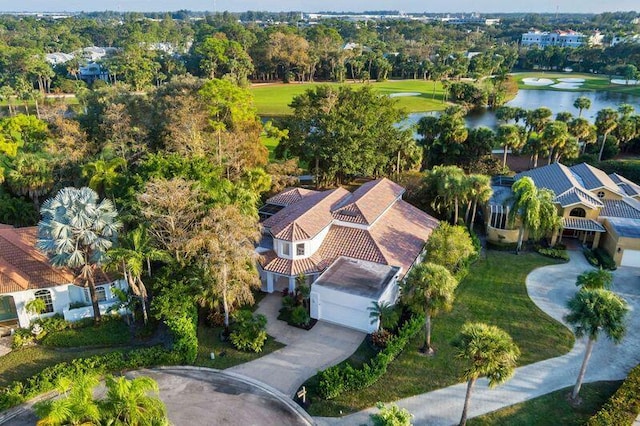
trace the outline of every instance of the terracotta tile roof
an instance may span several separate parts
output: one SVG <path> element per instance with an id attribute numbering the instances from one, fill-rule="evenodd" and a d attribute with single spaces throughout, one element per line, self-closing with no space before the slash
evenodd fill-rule
<path id="1" fill-rule="evenodd" d="M 617 184 L 626 194 L 631 197 L 635 197 L 640 196 L 640 185 L 637 184 L 627 179 L 626 178 L 615 173 L 609 175 L 613 182 Z"/>
<path id="2" fill-rule="evenodd" d="M 332 225 L 319 250 L 312 256 L 318 266 L 324 269 L 334 262 L 336 258 L 342 256 L 384 264 L 388 264 L 388 262 L 369 231 L 361 229 L 336 225 Z"/>
<path id="3" fill-rule="evenodd" d="M 388 264 L 402 267 L 401 276 L 405 275 L 422 250 L 431 233 L 438 225 L 438 220 L 404 201 L 400 200 L 394 204 L 374 226 L 371 230 L 371 234 L 386 259 Z"/>
<path id="4" fill-rule="evenodd" d="M 277 257 L 275 252 L 271 251 L 263 254 L 263 256 L 260 261 L 262 268 L 267 271 L 283 275 L 294 276 L 304 273 L 306 274 L 320 272 L 321 270 L 312 258 L 300 259 L 294 260 L 281 258 Z"/>
<path id="5" fill-rule="evenodd" d="M 405 192 L 404 188 L 388 179 L 383 178 L 365 183 L 357 189 L 347 198 L 333 212 L 334 218 L 347 222 L 367 224 L 373 224 L 380 215 L 396 201 Z"/>
<path id="6" fill-rule="evenodd" d="M 296 188 L 288 188 L 268 199 L 267 199 L 265 204 L 269 204 L 281 206 L 288 206 L 300 200 L 306 196 L 312 194 L 317 193 L 317 191 L 301 188 L 294 187 Z"/>
<path id="7" fill-rule="evenodd" d="M 73 283 L 75 276 L 72 271 L 66 268 L 55 268 L 51 266 L 46 256 L 37 250 L 35 246 L 37 227 L 18 228 L 2 227 L 0 231 L 0 294 L 31 289 L 46 288 Z M 99 270 L 96 276 L 96 284 L 103 284 L 113 280 Z"/>
<path id="8" fill-rule="evenodd" d="M 333 219 L 331 211 L 339 201 L 350 194 L 344 187 L 310 194 L 268 218 L 263 222 L 263 226 L 269 229 L 274 237 L 280 239 L 290 241 L 302 240 L 312 238 L 323 229 L 330 225 Z"/>

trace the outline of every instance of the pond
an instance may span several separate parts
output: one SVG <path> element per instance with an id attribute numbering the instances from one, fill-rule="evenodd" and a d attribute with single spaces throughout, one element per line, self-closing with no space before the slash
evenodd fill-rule
<path id="1" fill-rule="evenodd" d="M 505 105 L 519 107 L 530 110 L 545 106 L 551 109 L 555 115 L 559 112 L 567 111 L 577 116 L 579 111 L 572 106 L 576 98 L 584 96 L 590 99 L 592 103 L 591 108 L 583 112 L 582 116 L 593 122 L 598 111 L 605 108 L 617 109 L 620 104 L 627 103 L 635 107 L 636 113 L 640 113 L 640 97 L 623 93 L 602 91 L 596 92 L 536 90 L 519 90 L 516 97 Z M 466 118 L 467 126 L 473 128 L 483 126 L 491 128 L 498 127 L 494 112 L 489 110 L 482 111 L 472 111 Z M 415 124 L 422 116 L 437 114 L 432 112 L 425 113 L 414 113 L 409 115 L 406 124 Z"/>

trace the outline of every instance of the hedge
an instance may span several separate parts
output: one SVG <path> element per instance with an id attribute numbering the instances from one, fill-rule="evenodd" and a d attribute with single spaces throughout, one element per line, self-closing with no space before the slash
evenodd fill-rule
<path id="1" fill-rule="evenodd" d="M 568 261 L 570 260 L 568 253 L 565 249 L 551 248 L 545 248 L 539 247 L 535 250 L 540 254 L 547 257 Z"/>
<path id="2" fill-rule="evenodd" d="M 587 422 L 588 426 L 617 426 L 632 425 L 640 413 L 640 365 L 637 365 L 629 374 L 621 386 L 601 409 Z"/>
<path id="3" fill-rule="evenodd" d="M 328 368 L 319 373 L 319 381 L 318 390 L 321 397 L 325 399 L 332 399 L 337 397 L 344 392 L 358 390 L 366 388 L 372 385 L 381 377 L 386 373 L 388 365 L 400 354 L 407 344 L 417 333 L 424 325 L 424 316 L 415 316 L 405 323 L 399 332 L 397 336 L 392 337 L 389 341 L 386 348 L 380 352 L 367 364 L 363 365 L 361 369 L 356 369 L 347 364 L 343 366 L 339 365 Z"/>
<path id="4" fill-rule="evenodd" d="M 150 367 L 160 365 L 192 364 L 197 356 L 198 344 L 196 332 L 197 328 L 197 311 L 194 304 L 183 304 L 181 308 L 177 307 L 172 318 L 165 318 L 165 322 L 174 338 L 172 349 L 166 349 L 158 346 L 127 351 L 115 351 L 107 354 L 75 359 L 70 362 L 63 362 L 44 369 L 37 374 L 21 382 L 17 381 L 10 384 L 4 388 L 0 389 L 0 412 L 22 403 L 38 395 L 54 390 L 59 379 L 63 377 L 73 377 L 90 372 L 102 375 L 108 373 Z"/>

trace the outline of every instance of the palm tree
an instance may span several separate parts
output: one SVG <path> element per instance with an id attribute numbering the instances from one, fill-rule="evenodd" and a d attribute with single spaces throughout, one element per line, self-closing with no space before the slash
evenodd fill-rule
<path id="1" fill-rule="evenodd" d="M 617 123 L 618 117 L 617 113 L 614 109 L 610 108 L 606 108 L 598 111 L 595 124 L 599 134 L 602 136 L 602 140 L 600 149 L 598 157 L 598 161 L 601 161 L 607 137 L 617 127 Z"/>
<path id="2" fill-rule="evenodd" d="M 579 110 L 579 117 L 581 117 L 583 110 L 588 110 L 591 106 L 591 100 L 587 97 L 582 96 L 575 99 L 575 100 L 573 104 L 574 107 Z"/>
<path id="3" fill-rule="evenodd" d="M 614 293 L 605 289 L 595 289 L 583 288 L 566 304 L 570 311 L 564 318 L 573 328 L 576 337 L 581 338 L 585 336 L 588 338 L 584 359 L 575 385 L 571 395 L 572 400 L 577 399 L 593 347 L 601 332 L 616 344 L 620 343 L 626 331 L 625 322 L 625 317 L 629 309 L 626 302 Z"/>
<path id="4" fill-rule="evenodd" d="M 470 219 L 466 221 L 469 225 L 469 229 L 473 229 L 475 221 L 478 204 L 484 204 L 490 199 L 493 193 L 493 192 L 489 175 L 477 174 L 468 175 L 468 179 L 470 191 L 470 199 L 469 203 L 472 203 Z M 467 209 L 467 214 L 469 214 L 469 209 Z"/>
<path id="5" fill-rule="evenodd" d="M 468 363 L 463 376 L 467 383 L 467 388 L 464 406 L 460 422 L 461 426 L 465 426 L 473 386 L 479 377 L 486 376 L 490 387 L 503 383 L 513 376 L 520 351 L 513 341 L 509 334 L 497 327 L 479 323 L 465 323 L 459 335 L 453 344 L 458 350 L 456 357 Z"/>
<path id="6" fill-rule="evenodd" d="M 108 251 L 108 256 L 116 267 L 122 266 L 123 273 L 132 291 L 141 300 L 144 323 L 146 324 L 148 320 L 147 303 L 148 295 L 146 287 L 142 279 L 144 269 L 146 264 L 148 276 L 151 276 L 151 261 L 159 261 L 170 262 L 172 258 L 164 251 L 152 247 L 150 239 L 145 228 L 140 226 L 130 232 L 122 238 L 120 247 L 114 248 Z"/>
<path id="7" fill-rule="evenodd" d="M 67 267 L 76 271 L 78 280 L 90 290 L 95 320 L 99 323 L 100 317 L 100 311 L 95 286 L 95 276 L 96 272 L 106 259 L 106 252 L 116 243 L 121 225 L 117 218 L 118 214 L 112 202 L 106 198 L 98 203 L 98 196 L 92 189 L 84 187 L 80 189 L 69 187 L 60 190 L 55 197 L 44 202 L 41 211 L 42 218 L 38 225 L 38 238 L 36 244 L 37 248 L 47 255 L 52 265 L 56 267 Z"/>
<path id="8" fill-rule="evenodd" d="M 635 110 L 634 106 L 626 103 L 625 103 L 618 105 L 618 110 L 619 114 L 623 117 L 629 117 Z"/>
<path id="9" fill-rule="evenodd" d="M 567 124 L 561 121 L 555 121 L 547 123 L 541 136 L 542 143 L 547 147 L 549 151 L 548 164 L 551 164 L 553 158 L 556 163 L 558 156 L 558 152 L 564 147 L 568 140 L 570 135 L 569 134 Z"/>
<path id="10" fill-rule="evenodd" d="M 441 311 L 447 311 L 451 309 L 454 301 L 454 295 L 458 282 L 449 271 L 443 266 L 432 263 L 420 263 L 412 268 L 401 287 L 401 296 L 403 300 L 410 308 L 414 312 L 425 315 L 425 344 L 423 350 L 425 353 L 432 354 L 434 353 L 431 343 L 431 318 L 436 315 Z"/>
<path id="11" fill-rule="evenodd" d="M 525 120 L 527 124 L 528 128 L 527 139 L 530 137 L 532 132 L 540 133 L 544 128 L 546 124 L 550 121 L 553 114 L 549 108 L 541 107 L 534 110 L 528 112 Z"/>
<path id="12" fill-rule="evenodd" d="M 99 424 L 101 415 L 99 407 L 93 399 L 93 388 L 98 385 L 99 381 L 96 375 L 86 374 L 82 374 L 71 377 L 63 377 L 57 381 L 56 387 L 62 397 L 58 399 L 49 400 L 38 403 L 34 407 L 37 415 L 40 419 L 37 423 L 38 426 L 84 425 L 90 425 Z"/>
<path id="13" fill-rule="evenodd" d="M 209 215 L 202 220 L 199 232 L 187 242 L 186 249 L 189 257 L 198 263 L 204 274 L 205 288 L 201 302 L 207 304 L 211 303 L 210 297 L 221 299 L 223 304 L 225 329 L 228 333 L 230 311 L 235 303 L 253 303 L 253 296 L 251 290 L 260 286 L 260 282 L 255 267 L 255 244 L 260 238 L 261 233 L 258 223 L 257 217 L 242 213 L 236 205 L 230 205 L 222 207 L 215 207 L 210 210 Z"/>
<path id="14" fill-rule="evenodd" d="M 371 319 L 371 324 L 378 322 L 380 330 L 389 329 L 395 327 L 399 319 L 398 317 L 398 313 L 394 306 L 389 303 L 384 301 L 380 302 L 374 301 L 371 306 L 366 309 L 370 312 L 369 316 Z"/>
<path id="15" fill-rule="evenodd" d="M 556 114 L 556 121 L 567 123 L 567 124 L 573 120 L 573 116 L 572 113 L 568 112 L 564 111 L 566 112 L 560 112 Z"/>
<path id="16" fill-rule="evenodd" d="M 41 154 L 29 153 L 21 153 L 13 160 L 13 165 L 7 175 L 7 182 L 12 191 L 19 195 L 25 195 L 30 198 L 36 210 L 40 209 L 40 197 L 48 193 L 53 186 L 54 182 L 52 163 L 51 159 Z"/>
<path id="17" fill-rule="evenodd" d="M 461 201 L 465 201 L 469 194 L 469 189 L 467 183 L 467 178 L 462 169 L 456 166 L 435 166 L 428 174 L 426 178 L 430 187 L 434 189 L 435 197 L 432 203 L 432 207 L 436 210 L 449 213 L 450 219 L 453 212 L 453 223 L 457 224 L 459 213 L 459 208 Z"/>
<path id="18" fill-rule="evenodd" d="M 613 276 L 611 272 L 600 268 L 596 270 L 586 271 L 581 274 L 577 277 L 576 286 L 587 289 L 610 289 L 613 282 Z"/>
<path id="19" fill-rule="evenodd" d="M 116 157 L 109 160 L 99 159 L 85 164 L 82 169 L 82 176 L 89 179 L 88 182 L 88 186 L 99 194 L 105 196 L 112 193 L 114 187 L 117 183 L 118 178 L 121 176 L 118 170 L 126 168 L 126 161 L 120 157 Z"/>
<path id="20" fill-rule="evenodd" d="M 497 120 L 506 124 L 511 120 L 515 120 L 517 111 L 516 108 L 505 105 L 503 105 L 496 110 L 495 115 Z"/>
<path id="21" fill-rule="evenodd" d="M 582 148 L 582 152 L 584 152 L 587 144 L 595 142 L 593 135 L 595 135 L 594 127 L 588 120 L 579 117 L 571 121 L 568 125 L 568 130 L 571 135 L 577 138 L 578 142 L 583 142 Z"/>
<path id="22" fill-rule="evenodd" d="M 147 426 L 168 425 L 165 404 L 156 396 L 150 396 L 149 393 L 158 394 L 159 390 L 158 385 L 154 380 L 148 377 L 139 377 L 129 380 L 125 377 L 115 378 L 109 375 L 105 380 L 107 391 L 106 397 L 100 404 L 103 420 L 112 423 L 133 426 Z"/>
<path id="23" fill-rule="evenodd" d="M 520 127 L 516 125 L 510 124 L 506 124 L 504 125 L 500 125 L 496 133 L 496 138 L 500 145 L 502 145 L 504 150 L 503 159 L 503 167 L 506 167 L 508 148 L 510 147 L 515 150 L 522 147 L 523 141 L 522 135 L 520 131 Z"/>
<path id="24" fill-rule="evenodd" d="M 538 189 L 533 181 L 530 177 L 526 176 L 515 182 L 512 187 L 513 195 L 513 203 L 511 211 L 509 213 L 509 218 L 512 224 L 519 220 L 520 224 L 516 254 L 521 250 L 525 230 L 528 230 L 533 236 L 537 236 L 547 232 L 557 230 L 561 225 L 561 219 L 558 215 L 557 210 L 554 204 L 554 196 L 553 192 L 547 189 Z"/>

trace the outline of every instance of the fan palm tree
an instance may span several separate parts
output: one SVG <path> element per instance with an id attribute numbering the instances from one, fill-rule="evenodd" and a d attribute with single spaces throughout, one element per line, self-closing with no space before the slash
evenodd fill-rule
<path id="1" fill-rule="evenodd" d="M 468 195 L 467 178 L 462 169 L 456 166 L 435 166 L 428 174 L 426 178 L 430 187 L 434 189 L 435 193 L 435 197 L 432 203 L 432 207 L 436 210 L 449 213 L 450 219 L 453 212 L 453 223 L 457 224 L 459 213 L 459 208 L 461 201 L 465 201 Z"/>
<path id="2" fill-rule="evenodd" d="M 570 312 L 565 316 L 565 320 L 572 325 L 576 337 L 581 338 L 586 336 L 588 340 L 582 365 L 575 385 L 571 395 L 572 400 L 577 399 L 584 377 L 593 346 L 601 332 L 616 344 L 620 343 L 626 331 L 625 322 L 625 317 L 629 309 L 627 303 L 613 292 L 605 289 L 595 289 L 583 288 L 566 304 Z"/>
<path id="3" fill-rule="evenodd" d="M 582 142 L 582 152 L 584 153 L 587 144 L 595 142 L 594 135 L 596 134 L 593 126 L 588 120 L 578 117 L 580 118 L 576 118 L 569 123 L 568 128 L 569 133 L 574 137 L 578 139 L 578 142 Z"/>
<path id="4" fill-rule="evenodd" d="M 579 275 L 576 282 L 576 286 L 587 289 L 610 289 L 613 282 L 613 276 L 611 272 L 600 268 L 596 270 L 586 271 Z"/>
<path id="5" fill-rule="evenodd" d="M 476 213 L 478 204 L 484 204 L 490 199 L 493 193 L 491 186 L 490 178 L 488 175 L 478 174 L 473 174 L 468 176 L 468 183 L 470 191 L 469 203 L 471 206 L 471 210 L 470 219 L 465 220 L 469 225 L 469 229 L 473 229 L 475 222 Z M 469 215 L 469 207 L 467 210 L 467 215 Z"/>
<path id="6" fill-rule="evenodd" d="M 576 98 L 573 104 L 574 107 L 579 110 L 579 117 L 581 117 L 583 110 L 588 110 L 591 106 L 591 100 L 586 97 L 583 96 Z"/>
<path id="7" fill-rule="evenodd" d="M 617 127 L 618 121 L 618 114 L 614 109 L 610 108 L 606 108 L 601 110 L 597 113 L 595 124 L 599 134 L 601 135 L 602 139 L 601 145 L 598 157 L 598 161 L 602 161 L 602 156 L 607 138 L 610 133 Z"/>
<path id="8" fill-rule="evenodd" d="M 121 267 L 125 278 L 134 295 L 138 297 L 141 302 L 144 321 L 145 325 L 148 321 L 147 303 L 148 295 L 146 287 L 142 279 L 143 273 L 146 266 L 148 276 L 151 276 L 151 261 L 159 261 L 170 262 L 172 258 L 169 254 L 152 246 L 147 231 L 144 227 L 139 226 L 127 234 L 122 238 L 120 247 L 114 248 L 108 251 L 108 256 L 116 267 Z"/>
<path id="9" fill-rule="evenodd" d="M 20 153 L 13 161 L 13 165 L 7 174 L 7 182 L 12 191 L 19 195 L 25 195 L 30 198 L 36 210 L 40 209 L 40 198 L 49 192 L 53 186 L 54 182 L 52 160 L 41 154 L 29 153 Z"/>
<path id="10" fill-rule="evenodd" d="M 399 319 L 398 317 L 398 313 L 394 306 L 387 302 L 383 301 L 381 302 L 373 301 L 371 306 L 366 309 L 369 311 L 369 316 L 371 319 L 371 324 L 379 323 L 379 330 L 389 329 L 395 327 Z"/>
<path id="11" fill-rule="evenodd" d="M 512 124 L 505 124 L 498 127 L 496 134 L 496 138 L 499 144 L 503 146 L 503 167 L 506 166 L 508 150 L 510 147 L 514 150 L 521 148 L 523 144 L 523 140 L 522 135 L 520 131 L 520 127 L 516 125 Z"/>
<path id="12" fill-rule="evenodd" d="M 458 350 L 456 356 L 467 364 L 463 377 L 467 382 L 467 388 L 464 406 L 460 422 L 461 426 L 465 426 L 473 386 L 479 377 L 486 375 L 490 388 L 503 383 L 513 376 L 520 351 L 513 341 L 509 334 L 497 327 L 479 323 L 465 323 L 459 335 L 453 344 Z"/>
<path id="13" fill-rule="evenodd" d="M 133 426 L 149 426 L 168 425 L 165 404 L 157 397 L 148 394 L 152 393 L 158 394 L 159 390 L 157 383 L 149 377 L 138 377 L 130 380 L 125 377 L 115 378 L 109 375 L 105 380 L 107 391 L 106 397 L 100 404 L 103 420 L 117 424 Z"/>
<path id="14" fill-rule="evenodd" d="M 549 150 L 548 164 L 551 164 L 553 158 L 557 163 L 558 154 L 566 144 L 570 136 L 568 130 L 567 123 L 560 121 L 554 121 L 546 124 L 541 136 L 541 141 Z"/>
<path id="15" fill-rule="evenodd" d="M 120 157 L 116 157 L 109 160 L 99 159 L 85 164 L 82 169 L 82 175 L 84 178 L 88 178 L 88 186 L 102 196 L 105 196 L 112 193 L 113 189 L 117 182 L 117 180 L 120 176 L 119 170 L 126 168 L 126 161 Z"/>
<path id="16" fill-rule="evenodd" d="M 553 231 L 560 228 L 561 224 L 561 219 L 554 204 L 554 196 L 553 192 L 547 189 L 538 189 L 533 181 L 530 177 L 525 176 L 514 183 L 512 187 L 513 195 L 512 199 L 513 203 L 511 211 L 509 213 L 509 218 L 512 224 L 519 220 L 520 223 L 516 254 L 521 250 L 525 231 L 528 230 L 532 236 L 539 236 L 546 232 Z"/>
<path id="17" fill-rule="evenodd" d="M 100 311 L 95 286 L 95 275 L 98 269 L 107 258 L 105 253 L 116 243 L 121 225 L 117 218 L 118 214 L 112 202 L 107 199 L 98 202 L 98 196 L 94 190 L 85 187 L 80 189 L 68 187 L 60 190 L 55 197 L 44 202 L 41 211 L 42 218 L 38 225 L 38 238 L 36 244 L 37 248 L 47 255 L 52 265 L 56 267 L 69 267 L 77 273 L 77 278 L 84 286 L 89 288 L 96 322 L 100 321 Z"/>
<path id="18" fill-rule="evenodd" d="M 100 420 L 101 415 L 99 407 L 93 399 L 93 388 L 98 385 L 99 381 L 96 375 L 86 374 L 77 375 L 72 378 L 64 377 L 57 381 L 56 387 L 62 397 L 58 399 L 44 401 L 35 405 L 35 409 L 36 413 L 40 419 L 37 423 L 38 426 L 85 425 L 98 425 Z"/>
<path id="19" fill-rule="evenodd" d="M 401 288 L 401 296 L 403 300 L 410 308 L 413 312 L 420 313 L 425 315 L 425 344 L 423 349 L 424 353 L 433 354 L 434 351 L 431 345 L 431 318 L 436 315 L 441 311 L 447 311 L 451 309 L 453 304 L 455 289 L 457 288 L 458 282 L 449 271 L 443 266 L 432 263 L 422 263 L 413 267 L 409 273 Z"/>

